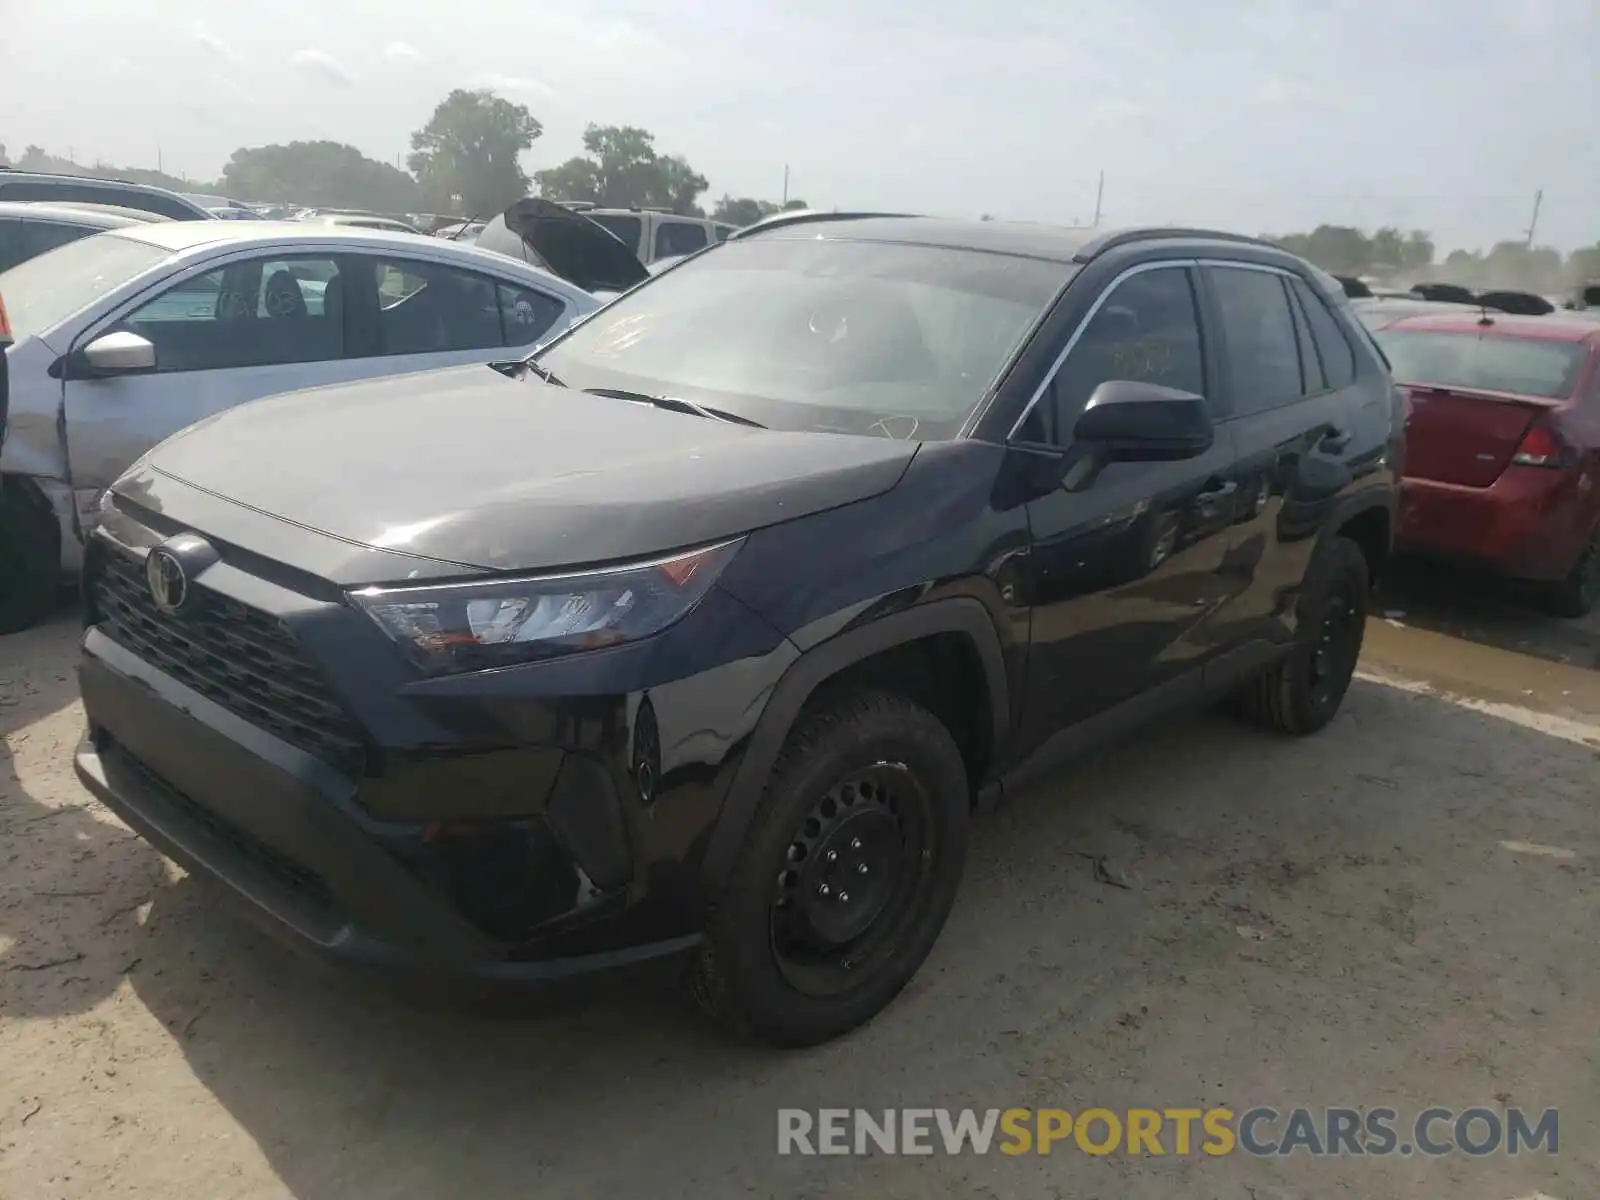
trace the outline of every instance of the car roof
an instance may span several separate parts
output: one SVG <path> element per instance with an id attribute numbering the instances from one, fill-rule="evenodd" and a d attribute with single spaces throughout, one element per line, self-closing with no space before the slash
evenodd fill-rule
<path id="1" fill-rule="evenodd" d="M 751 228 L 748 235 L 760 230 L 760 240 L 784 239 L 795 240 L 825 239 L 884 242 L 983 251 L 1070 263 L 1075 255 L 1102 232 L 1094 229 L 1013 222 L 963 220 L 909 216 L 879 216 L 841 217 L 832 220 L 819 213 L 814 219 L 792 224 L 776 224 L 771 229 Z"/>
<path id="2" fill-rule="evenodd" d="M 221 243 L 244 245 L 255 243 L 272 243 L 288 240 L 311 244 L 322 239 L 329 242 L 368 241 L 396 246 L 414 247 L 420 239 L 432 243 L 439 240 L 408 232 L 312 221 L 254 221 L 240 222 L 218 221 L 199 222 L 178 221 L 131 227 L 121 234 L 176 252 Z"/>
<path id="3" fill-rule="evenodd" d="M 1481 310 L 1407 316 L 1386 328 L 1385 333 L 1394 331 L 1480 334 L 1486 333 L 1517 338 L 1570 342 L 1581 342 L 1600 336 L 1600 316 L 1586 316 L 1575 313 L 1562 313 L 1537 316 L 1491 313 L 1486 318 Z"/>
<path id="4" fill-rule="evenodd" d="M 115 229 L 150 224 L 146 217 L 154 214 L 137 213 L 133 210 L 120 210 L 114 206 L 108 206 L 40 201 L 0 201 L 0 215 L 46 220 L 88 228 Z"/>

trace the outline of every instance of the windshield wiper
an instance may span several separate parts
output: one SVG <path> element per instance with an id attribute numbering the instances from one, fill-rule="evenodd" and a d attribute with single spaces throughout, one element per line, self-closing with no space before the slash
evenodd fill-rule
<path id="1" fill-rule="evenodd" d="M 509 378 L 516 379 L 521 371 L 529 372 L 547 384 L 558 387 L 567 387 L 565 383 L 547 368 L 530 358 L 530 359 L 494 361 L 486 365 Z"/>
<path id="2" fill-rule="evenodd" d="M 622 389 L 606 388 L 589 388 L 583 390 L 588 394 L 604 396 L 640 403 L 645 403 L 666 410 L 759 429 L 766 429 L 764 425 L 752 419 L 722 410 L 706 406 L 675 396 L 649 394 Z"/>

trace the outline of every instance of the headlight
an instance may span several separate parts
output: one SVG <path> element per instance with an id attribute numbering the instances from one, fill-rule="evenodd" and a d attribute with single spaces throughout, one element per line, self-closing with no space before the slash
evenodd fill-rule
<path id="1" fill-rule="evenodd" d="M 695 608 L 741 545 L 742 539 L 646 562 L 574 573 L 423 586 L 371 587 L 352 592 L 350 597 L 428 674 L 446 674 L 497 667 L 646 638 L 668 627 Z"/>

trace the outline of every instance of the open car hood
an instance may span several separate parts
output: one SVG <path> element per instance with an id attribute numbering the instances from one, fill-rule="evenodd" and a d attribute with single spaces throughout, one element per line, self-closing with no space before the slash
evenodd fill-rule
<path id="1" fill-rule="evenodd" d="M 479 247 L 538 265 L 590 292 L 621 292 L 649 278 L 649 273 L 631 250 L 602 226 L 577 212 L 547 200 L 531 197 L 516 202 L 487 224 L 475 243 Z"/>

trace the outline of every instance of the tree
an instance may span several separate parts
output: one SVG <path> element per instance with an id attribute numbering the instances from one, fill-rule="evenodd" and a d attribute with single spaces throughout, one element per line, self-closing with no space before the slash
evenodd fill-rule
<path id="1" fill-rule="evenodd" d="M 291 202 L 314 206 L 361 208 L 386 212 L 409 212 L 417 208 L 420 197 L 415 181 L 400 169 L 364 156 L 354 146 L 330 141 L 298 141 L 236 150 L 225 167 L 216 188 L 229 197 L 248 200 Z"/>
<path id="2" fill-rule="evenodd" d="M 680 156 L 657 154 L 653 135 L 642 128 L 629 126 L 603 126 L 590 124 L 584 132 L 583 143 L 587 156 L 576 156 L 559 165 L 534 173 L 541 195 L 555 200 L 587 201 L 606 208 L 650 207 L 662 208 L 685 215 L 704 215 L 696 200 L 710 185 Z"/>
<path id="3" fill-rule="evenodd" d="M 1568 285 L 1575 289 L 1587 283 L 1600 281 L 1600 242 L 1593 246 L 1576 250 L 1569 256 L 1566 266 L 1566 274 Z"/>
<path id="4" fill-rule="evenodd" d="M 712 210 L 712 219 L 738 226 L 748 225 L 782 211 L 805 210 L 808 206 L 805 201 L 797 198 L 782 205 L 773 202 L 746 197 L 734 198 L 725 194 Z"/>
<path id="5" fill-rule="evenodd" d="M 1424 230 L 1413 230 L 1408 233 L 1401 249 L 1401 268 L 1412 271 L 1431 266 L 1434 257 L 1435 246 L 1430 234 Z"/>
<path id="6" fill-rule="evenodd" d="M 427 204 L 440 211 L 458 211 L 477 216 L 496 214 L 528 194 L 528 178 L 521 168 L 519 157 L 542 133 L 542 125 L 525 106 L 512 103 L 486 90 L 467 91 L 457 88 L 438 105 L 428 123 L 410 136 L 413 151 L 407 159 Z"/>

